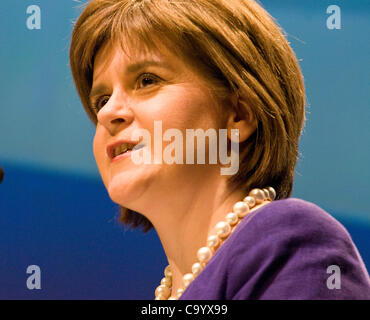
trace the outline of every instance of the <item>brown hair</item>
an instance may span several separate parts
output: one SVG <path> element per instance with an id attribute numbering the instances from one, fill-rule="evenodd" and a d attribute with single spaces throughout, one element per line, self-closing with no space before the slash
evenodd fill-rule
<path id="1" fill-rule="evenodd" d="M 128 48 L 143 47 L 157 51 L 156 38 L 184 59 L 195 64 L 220 92 L 237 93 L 246 103 L 258 121 L 257 130 L 248 140 L 240 144 L 240 164 L 238 173 L 229 178 L 229 184 L 233 189 L 240 188 L 246 192 L 254 187 L 273 186 L 277 193 L 277 199 L 288 197 L 292 191 L 295 166 L 298 156 L 298 143 L 305 117 L 305 93 L 302 73 L 294 53 L 280 28 L 273 19 L 259 4 L 250 0 L 92 0 L 85 8 L 74 27 L 70 52 L 70 64 L 76 87 L 84 107 L 91 120 L 96 124 L 97 118 L 89 103 L 89 96 L 92 84 L 94 59 L 99 49 L 108 42 L 119 42 L 125 52 L 124 38 Z M 134 227 L 142 226 L 145 233 L 152 227 L 150 221 L 137 212 L 121 207 L 121 221 L 125 224 Z"/>

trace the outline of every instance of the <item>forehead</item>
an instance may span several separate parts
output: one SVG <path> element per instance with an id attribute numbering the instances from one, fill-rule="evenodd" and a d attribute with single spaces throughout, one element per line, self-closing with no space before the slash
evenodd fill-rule
<path id="1" fill-rule="evenodd" d="M 157 44 L 157 48 L 148 47 L 140 44 L 135 47 L 131 46 L 131 47 L 126 46 L 124 47 L 119 42 L 107 42 L 100 48 L 95 56 L 93 66 L 94 66 L 93 75 L 93 79 L 98 78 L 102 71 L 106 70 L 113 62 L 122 65 L 131 65 L 139 61 L 143 62 L 148 61 L 171 64 L 175 65 L 183 62 L 167 49 L 164 45 Z"/>

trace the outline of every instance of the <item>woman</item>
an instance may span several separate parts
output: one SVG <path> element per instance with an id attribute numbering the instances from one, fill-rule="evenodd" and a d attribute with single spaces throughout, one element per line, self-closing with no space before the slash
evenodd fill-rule
<path id="1" fill-rule="evenodd" d="M 155 293 L 155 299 L 370 299 L 369 276 L 355 246 L 346 230 L 330 215 L 313 204 L 297 199 L 290 199 L 298 150 L 298 142 L 304 121 L 305 97 L 303 79 L 297 60 L 282 32 L 263 8 L 251 0 L 93 0 L 87 5 L 74 27 L 70 55 L 70 63 L 77 90 L 86 111 L 96 128 L 93 149 L 100 174 L 112 200 L 121 206 L 121 222 L 135 227 L 142 226 L 145 232 L 154 226 L 163 245 L 169 264 Z M 238 155 L 237 170 L 225 172 L 225 162 L 221 161 L 223 147 L 226 152 L 222 158 Z M 188 134 L 191 129 L 208 134 L 203 152 L 201 139 L 189 143 Z M 218 161 L 210 161 L 218 140 L 220 149 Z"/>

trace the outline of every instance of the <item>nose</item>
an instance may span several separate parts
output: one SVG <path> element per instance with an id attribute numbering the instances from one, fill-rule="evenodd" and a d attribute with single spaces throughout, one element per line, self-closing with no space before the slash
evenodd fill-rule
<path id="1" fill-rule="evenodd" d="M 101 108 L 97 115 L 97 121 L 107 129 L 112 136 L 116 135 L 117 133 L 121 131 L 123 127 L 127 127 L 133 120 L 133 113 L 127 101 L 118 95 L 113 94 L 109 99 L 107 103 Z"/>

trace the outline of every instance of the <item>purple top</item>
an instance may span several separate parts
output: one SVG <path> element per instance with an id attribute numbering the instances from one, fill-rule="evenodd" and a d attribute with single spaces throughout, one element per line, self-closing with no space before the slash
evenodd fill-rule
<path id="1" fill-rule="evenodd" d="M 302 200 L 291 198 L 272 202 L 245 216 L 227 240 L 216 252 L 205 268 L 183 293 L 180 300 L 206 300 L 291 299 L 297 300 L 304 299 L 370 299 L 370 279 L 364 264 L 347 230 L 329 214 L 314 204 Z"/>

